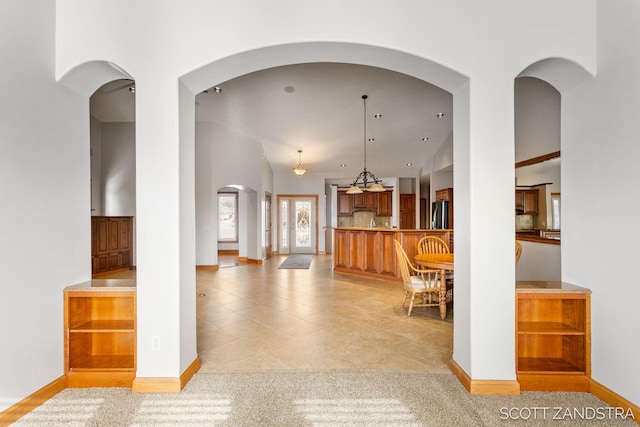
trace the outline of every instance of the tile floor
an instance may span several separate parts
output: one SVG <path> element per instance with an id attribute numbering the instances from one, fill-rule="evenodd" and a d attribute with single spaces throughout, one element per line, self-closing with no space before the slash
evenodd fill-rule
<path id="1" fill-rule="evenodd" d="M 453 323 L 439 319 L 438 308 L 415 308 L 411 317 L 406 317 L 406 309 L 400 309 L 403 293 L 400 283 L 363 278 L 356 276 L 333 273 L 331 255 L 316 255 L 310 268 L 297 270 L 277 269 L 286 256 L 275 256 L 261 264 L 239 264 L 232 268 L 197 272 L 197 348 L 202 364 L 200 373 L 297 371 L 355 371 L 450 373 L 446 365 L 452 356 Z M 221 265 L 230 261 L 221 259 Z"/>

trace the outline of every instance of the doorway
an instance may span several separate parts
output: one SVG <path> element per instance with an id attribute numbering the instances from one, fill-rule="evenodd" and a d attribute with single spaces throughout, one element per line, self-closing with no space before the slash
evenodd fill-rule
<path id="1" fill-rule="evenodd" d="M 272 215 L 271 211 L 272 207 L 272 196 L 270 192 L 265 192 L 265 256 L 268 260 L 272 255 Z"/>
<path id="2" fill-rule="evenodd" d="M 317 223 L 317 195 L 278 195 L 278 215 L 279 219 L 278 236 L 278 254 L 313 254 L 317 253 L 317 236 L 318 232 Z"/>

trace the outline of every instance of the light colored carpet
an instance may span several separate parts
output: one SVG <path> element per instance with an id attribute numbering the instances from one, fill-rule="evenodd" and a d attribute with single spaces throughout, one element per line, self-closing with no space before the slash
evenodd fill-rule
<path id="1" fill-rule="evenodd" d="M 128 389 L 104 388 L 66 389 L 14 424 L 18 426 L 259 426 L 391 426 L 396 427 L 419 426 L 593 426 L 638 426 L 634 421 L 613 418 L 582 420 L 590 415 L 590 410 L 607 413 L 603 402 L 588 393 L 523 393 L 519 396 L 470 396 L 453 375 L 355 372 L 284 372 L 279 373 L 221 374 L 196 374 L 181 393 L 133 393 Z M 555 420 L 557 408 L 561 408 L 560 420 Z M 534 419 L 533 408 L 539 408 Z M 542 408 L 548 408 L 544 415 Z"/>
<path id="2" fill-rule="evenodd" d="M 280 264 L 279 269 L 308 269 L 310 266 L 314 256 L 313 254 L 291 254 Z"/>

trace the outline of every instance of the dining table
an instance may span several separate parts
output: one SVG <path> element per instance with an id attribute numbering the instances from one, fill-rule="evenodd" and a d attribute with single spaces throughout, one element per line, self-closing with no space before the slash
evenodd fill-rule
<path id="1" fill-rule="evenodd" d="M 445 281 L 445 286 L 441 286 L 439 297 L 439 306 L 441 318 L 444 320 L 446 317 L 446 298 L 447 300 L 446 278 L 447 272 L 453 272 L 454 268 L 454 253 L 425 253 L 423 254 L 416 254 L 414 260 L 417 265 L 431 269 L 435 269 L 440 270 L 440 279 Z"/>

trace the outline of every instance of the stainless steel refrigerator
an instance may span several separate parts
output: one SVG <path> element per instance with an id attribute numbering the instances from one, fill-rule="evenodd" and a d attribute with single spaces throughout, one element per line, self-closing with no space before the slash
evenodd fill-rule
<path id="1" fill-rule="evenodd" d="M 431 220 L 431 229 L 449 229 L 448 218 L 448 201 L 437 201 L 432 203 Z"/>

